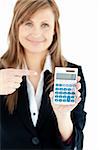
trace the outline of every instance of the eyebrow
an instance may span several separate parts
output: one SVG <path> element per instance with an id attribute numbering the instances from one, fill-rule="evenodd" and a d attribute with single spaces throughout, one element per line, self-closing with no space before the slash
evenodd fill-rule
<path id="1" fill-rule="evenodd" d="M 49 24 L 49 20 L 43 20 L 40 22 L 48 22 Z M 32 23 L 34 22 L 30 19 L 27 21 L 31 21 Z"/>

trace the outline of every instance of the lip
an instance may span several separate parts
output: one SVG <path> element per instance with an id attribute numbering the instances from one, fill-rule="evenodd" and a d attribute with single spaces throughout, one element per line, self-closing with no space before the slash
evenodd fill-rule
<path id="1" fill-rule="evenodd" d="M 42 43 L 46 40 L 31 40 L 26 38 L 26 40 L 32 43 L 37 44 Z"/>

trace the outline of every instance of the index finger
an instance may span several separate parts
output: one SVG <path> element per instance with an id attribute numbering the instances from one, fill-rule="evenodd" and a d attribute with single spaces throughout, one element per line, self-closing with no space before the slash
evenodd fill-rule
<path id="1" fill-rule="evenodd" d="M 17 70 L 19 74 L 23 76 L 32 75 L 37 75 L 37 72 L 32 70 L 24 69 L 19 69 Z"/>
<path id="2" fill-rule="evenodd" d="M 13 69 L 12 72 L 13 73 L 17 76 L 24 76 L 33 75 L 37 75 L 37 72 L 33 71 L 34 70 L 22 69 Z"/>

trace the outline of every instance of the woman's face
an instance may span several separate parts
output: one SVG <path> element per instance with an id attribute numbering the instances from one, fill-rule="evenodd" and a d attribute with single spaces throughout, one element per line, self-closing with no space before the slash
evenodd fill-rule
<path id="1" fill-rule="evenodd" d="M 48 50 L 48 48 L 51 44 L 53 40 L 54 30 L 55 23 L 55 19 L 53 11 L 52 12 L 51 8 L 45 8 L 47 9 L 42 9 L 36 12 L 30 19 L 30 20 L 27 21 L 20 25 L 19 30 L 19 40 L 21 44 L 24 48 L 26 53 L 28 52 L 37 53 L 43 52 Z"/>

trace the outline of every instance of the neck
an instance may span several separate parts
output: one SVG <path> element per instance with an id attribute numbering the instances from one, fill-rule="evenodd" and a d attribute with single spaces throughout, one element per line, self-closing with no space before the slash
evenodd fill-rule
<path id="1" fill-rule="evenodd" d="M 37 72 L 41 72 L 44 66 L 45 59 L 47 54 L 47 52 L 42 52 L 44 53 L 26 53 L 26 63 L 29 70 L 33 70 Z"/>

